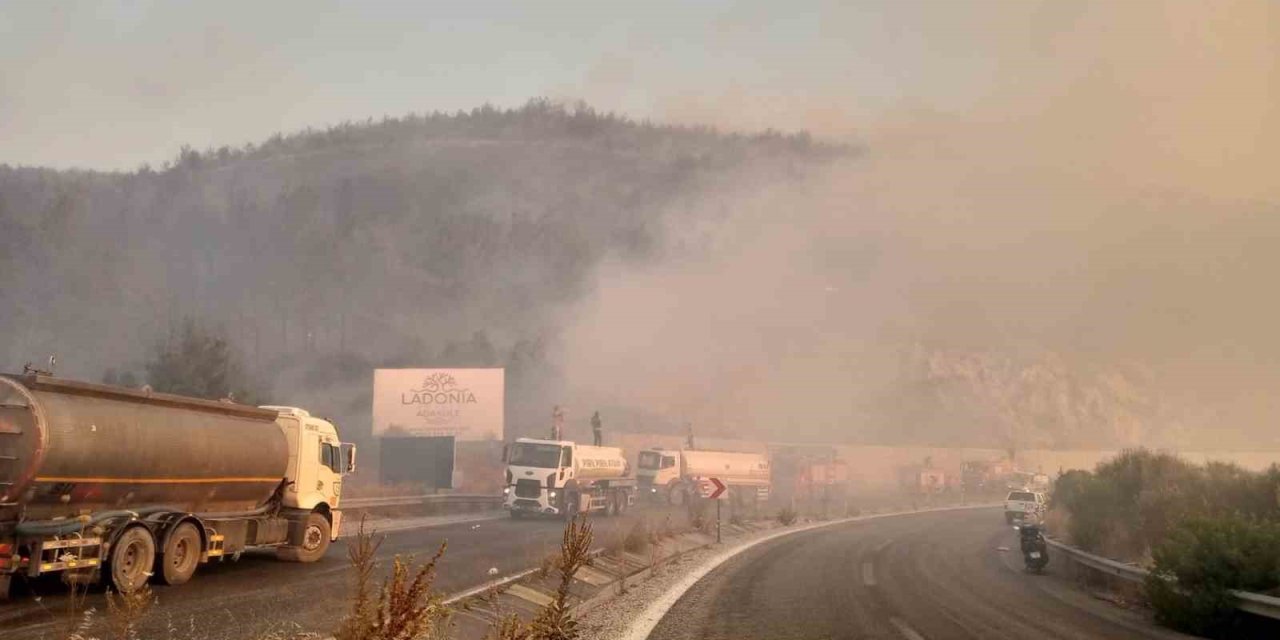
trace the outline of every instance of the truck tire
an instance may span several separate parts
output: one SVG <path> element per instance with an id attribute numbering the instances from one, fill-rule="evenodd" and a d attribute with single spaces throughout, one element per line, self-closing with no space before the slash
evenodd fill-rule
<path id="1" fill-rule="evenodd" d="M 111 547 L 110 558 L 110 576 L 112 586 L 121 594 L 132 594 L 145 583 L 151 575 L 156 556 L 156 544 L 153 536 L 147 528 L 142 526 L 136 526 L 126 529 Z"/>
<path id="2" fill-rule="evenodd" d="M 308 515 L 304 528 L 302 545 L 294 546 L 287 546 L 278 548 L 277 553 L 278 558 L 285 561 L 306 563 L 315 562 L 324 556 L 331 542 L 331 530 L 329 521 L 322 513 L 313 512 Z"/>
<path id="3" fill-rule="evenodd" d="M 181 522 L 168 536 L 160 559 L 162 566 L 160 574 L 161 581 L 168 585 L 177 585 L 187 583 L 196 571 L 202 553 L 200 533 L 191 522 Z"/>
<path id="4" fill-rule="evenodd" d="M 669 489 L 668 496 L 668 503 L 672 506 L 683 506 L 687 501 L 687 497 L 683 487 L 673 486 Z"/>

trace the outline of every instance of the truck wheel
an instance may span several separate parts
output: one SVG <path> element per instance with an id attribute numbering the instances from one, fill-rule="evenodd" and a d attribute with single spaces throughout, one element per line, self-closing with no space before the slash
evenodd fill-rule
<path id="1" fill-rule="evenodd" d="M 331 531 L 329 522 L 322 514 L 314 512 L 308 515 L 303 534 L 302 545 L 281 547 L 277 551 L 277 557 L 285 561 L 308 563 L 317 561 L 324 556 L 331 542 Z"/>
<path id="2" fill-rule="evenodd" d="M 669 491 L 669 497 L 668 501 L 671 506 L 683 506 L 686 502 L 686 496 L 684 490 L 678 487 L 672 487 Z"/>
<path id="3" fill-rule="evenodd" d="M 165 585 L 178 585 L 188 582 L 195 573 L 201 554 L 201 542 L 199 532 L 191 522 L 183 522 L 173 530 L 166 541 L 161 560 L 162 564 L 161 579 Z"/>
<path id="4" fill-rule="evenodd" d="M 142 526 L 128 528 L 113 544 L 110 554 L 110 574 L 112 584 L 119 593 L 124 594 L 133 593 L 146 582 L 153 569 L 156 553 L 156 546 L 154 538 L 148 529 Z"/>

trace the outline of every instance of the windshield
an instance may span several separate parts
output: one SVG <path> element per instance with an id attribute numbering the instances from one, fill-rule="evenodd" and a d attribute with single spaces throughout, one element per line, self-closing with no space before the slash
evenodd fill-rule
<path id="1" fill-rule="evenodd" d="M 659 464 L 661 459 L 661 455 L 655 452 L 649 451 L 644 451 L 639 454 L 638 461 L 638 468 L 646 470 L 655 470 L 659 468 Z"/>
<path id="2" fill-rule="evenodd" d="M 1007 499 L 1013 501 L 1028 501 L 1035 502 L 1035 494 L 1028 492 L 1011 492 Z"/>
<path id="3" fill-rule="evenodd" d="M 510 451 L 509 464 L 513 466 L 519 466 L 545 468 L 557 468 L 560 456 L 560 445 L 529 443 L 514 443 Z"/>

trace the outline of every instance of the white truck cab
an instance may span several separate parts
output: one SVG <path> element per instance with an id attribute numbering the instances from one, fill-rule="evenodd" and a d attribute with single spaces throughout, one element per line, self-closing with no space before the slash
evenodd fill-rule
<path id="1" fill-rule="evenodd" d="M 532 514 L 561 515 L 572 519 L 578 512 L 601 511 L 613 514 L 620 513 L 630 506 L 635 488 L 635 480 L 621 448 L 581 445 L 568 441 L 521 438 L 505 447 L 504 454 L 506 465 L 504 489 L 504 506 L 514 518 Z"/>
<path id="2" fill-rule="evenodd" d="M 343 476 L 355 471 L 356 448 L 353 444 L 340 442 L 337 430 L 332 423 L 312 415 L 306 410 L 294 407 L 264 406 L 260 408 L 279 412 L 277 423 L 285 434 L 290 454 L 286 476 L 289 483 L 282 500 L 283 507 L 307 511 L 318 510 L 327 514 L 330 521 L 330 534 L 332 541 L 338 538 L 341 522 L 340 502 Z"/>

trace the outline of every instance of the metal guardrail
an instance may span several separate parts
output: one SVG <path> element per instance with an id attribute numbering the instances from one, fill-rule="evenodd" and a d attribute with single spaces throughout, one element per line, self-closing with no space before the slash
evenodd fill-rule
<path id="1" fill-rule="evenodd" d="M 1139 583 L 1143 582 L 1150 573 L 1146 570 L 1134 564 L 1121 562 L 1089 553 L 1053 539 L 1045 539 L 1049 545 L 1065 553 L 1079 563 L 1094 569 L 1130 582 Z"/>
<path id="2" fill-rule="evenodd" d="M 1149 571 L 1135 565 L 1121 562 L 1086 552 L 1056 540 L 1048 539 L 1048 544 L 1067 555 L 1077 562 L 1086 566 L 1129 582 L 1141 583 L 1150 575 Z M 1236 608 L 1249 613 L 1267 618 L 1280 620 L 1280 598 L 1261 594 L 1241 591 L 1232 591 L 1232 595 L 1237 599 Z"/>
<path id="3" fill-rule="evenodd" d="M 341 499 L 340 503 L 343 508 L 357 509 L 396 506 L 441 505 L 459 506 L 463 505 L 498 508 L 502 505 L 503 497 L 498 495 L 480 494 L 426 494 L 417 495 L 345 498 Z"/>

